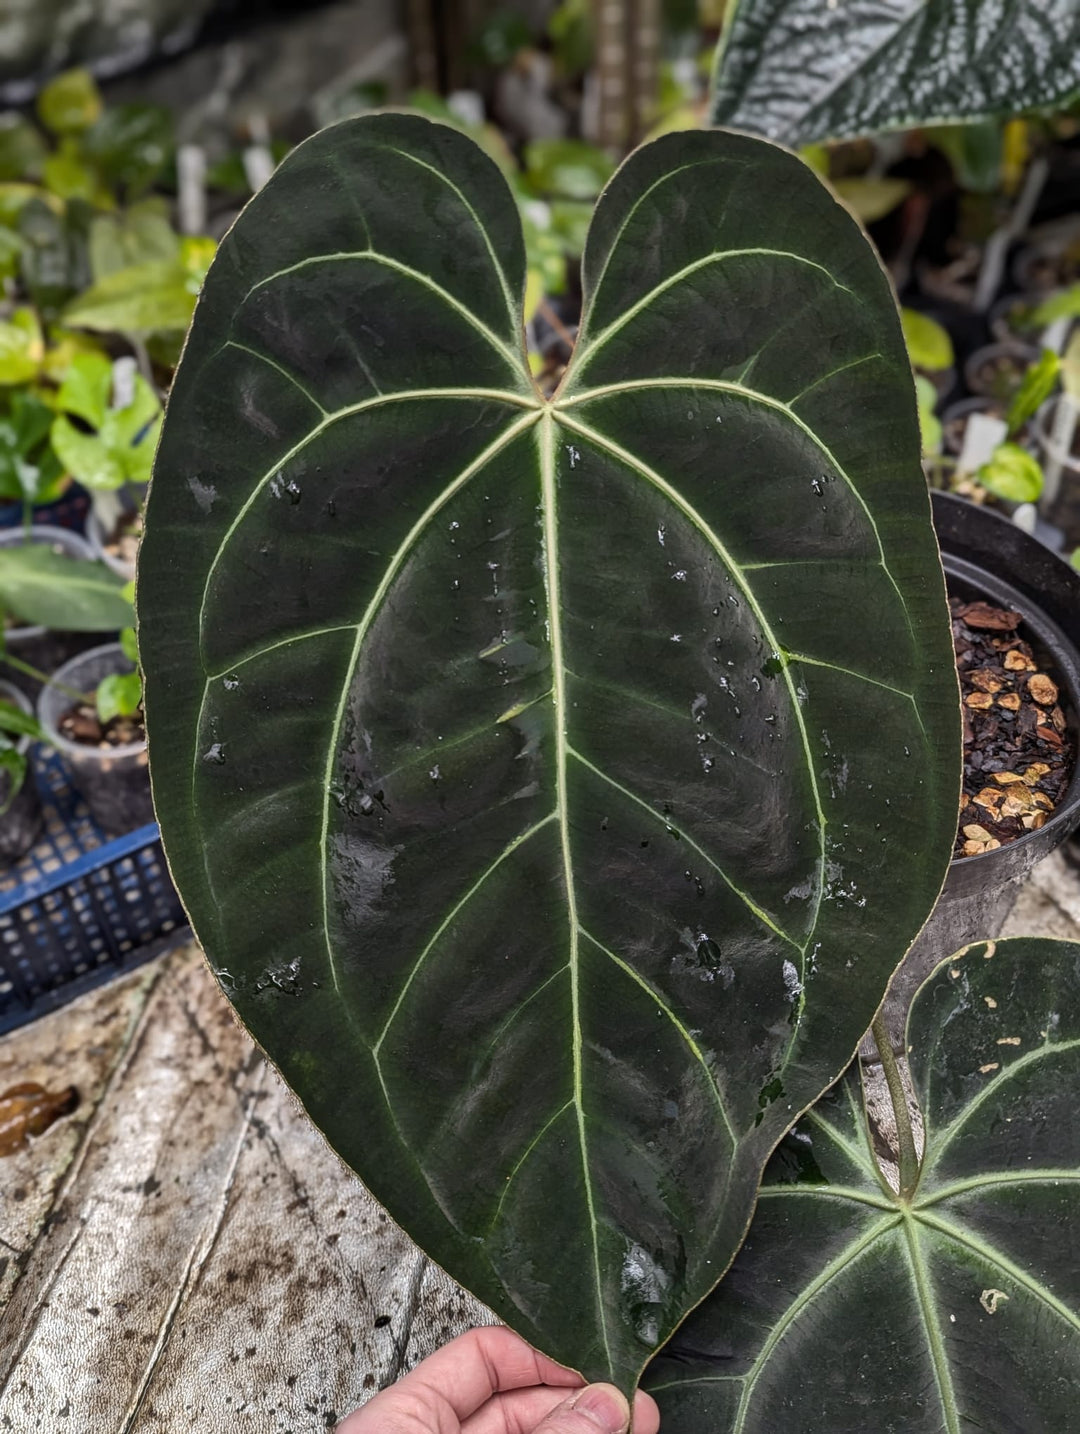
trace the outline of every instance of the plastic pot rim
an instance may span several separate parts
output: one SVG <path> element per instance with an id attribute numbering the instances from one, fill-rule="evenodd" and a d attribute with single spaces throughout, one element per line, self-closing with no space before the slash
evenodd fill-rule
<path id="1" fill-rule="evenodd" d="M 73 548 L 68 554 L 73 558 L 80 558 L 92 561 L 95 557 L 92 546 L 87 538 L 71 529 L 65 529 L 47 525 L 35 525 L 28 531 L 22 527 L 0 531 L 0 549 L 9 546 L 20 546 L 29 540 L 31 542 Z M 9 628 L 5 635 L 6 641 L 27 642 L 42 636 L 51 629 L 42 624 Z"/>
<path id="2" fill-rule="evenodd" d="M 135 670 L 118 641 L 89 649 L 72 658 L 56 671 L 43 687 L 38 699 L 37 715 L 49 745 L 62 754 L 72 759 L 105 761 L 135 756 L 146 750 L 146 738 L 137 742 L 101 748 L 82 743 L 73 742 L 61 735 L 48 720 L 43 710 L 45 696 L 51 689 L 60 693 L 65 685 L 78 691 L 78 682 L 70 680 L 74 670 L 93 659 L 108 654 L 119 658 L 118 670 Z"/>

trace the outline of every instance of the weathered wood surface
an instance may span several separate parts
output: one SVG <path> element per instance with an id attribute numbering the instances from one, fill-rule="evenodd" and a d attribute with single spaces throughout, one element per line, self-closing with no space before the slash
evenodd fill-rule
<path id="1" fill-rule="evenodd" d="M 187 947 L 0 1042 L 0 1091 L 21 1080 L 79 1087 L 81 1108 L 0 1166 L 0 1299 L 0 1429 L 53 1434 L 165 1434 L 226 1431 L 324 1432 L 367 1395 L 487 1313 L 420 1255 L 333 1155 L 233 1019 L 197 952 Z"/>
<path id="2" fill-rule="evenodd" d="M 81 1107 L 0 1167 L 0 1431 L 59 1434 L 317 1434 L 458 1331 L 491 1316 L 421 1255 L 328 1149 L 233 1019 L 196 950 L 187 947 L 0 1041 L 0 1091 L 22 1080 L 80 1089 Z M 1080 938 L 1080 879 L 1058 856 L 1038 868 L 1005 931 Z"/>

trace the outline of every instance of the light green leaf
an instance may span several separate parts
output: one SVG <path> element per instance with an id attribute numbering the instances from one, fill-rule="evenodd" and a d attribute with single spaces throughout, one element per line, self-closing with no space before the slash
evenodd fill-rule
<path id="1" fill-rule="evenodd" d="M 132 624 L 132 608 L 122 595 L 124 581 L 100 563 L 77 559 L 55 552 L 45 544 L 28 543 L 20 546 L 0 549 L 0 607 L 29 623 L 64 630 L 91 631 L 110 631 Z"/>
<path id="2" fill-rule="evenodd" d="M 980 467 L 975 474 L 976 480 L 988 491 L 1000 498 L 1013 503 L 1035 502 L 1042 493 L 1044 478 L 1038 459 L 1017 444 L 1007 442 L 999 445 L 988 462 Z"/>
<path id="3" fill-rule="evenodd" d="M 93 428 L 100 428 L 108 411 L 113 383 L 112 363 L 102 353 L 78 354 L 72 361 L 67 374 L 57 394 L 57 406 L 63 411 L 80 417 Z"/>
<path id="4" fill-rule="evenodd" d="M 222 241 L 173 388 L 149 499 L 138 596 L 155 790 L 170 865 L 203 944 L 238 1009 L 335 1147 L 436 1260 L 552 1356 L 630 1387 L 652 1349 L 709 1289 L 742 1239 L 765 1159 L 792 1118 L 846 1065 L 895 965 L 937 896 L 955 835 L 960 743 L 950 628 L 919 451 L 910 369 L 888 280 L 856 222 L 799 159 L 749 137 L 697 130 L 638 148 L 603 191 L 585 247 L 582 333 L 556 398 L 538 394 L 521 352 L 525 253 L 515 201 L 500 173 L 466 137 L 413 116 L 379 114 L 329 128 L 293 152 Z"/>
<path id="5" fill-rule="evenodd" d="M 89 244 L 92 272 L 96 283 L 125 269 L 148 263 L 174 263 L 181 255 L 180 239 L 172 228 L 163 206 L 153 201 L 146 201 L 121 215 L 100 215 L 91 223 Z"/>
<path id="6" fill-rule="evenodd" d="M 1010 435 L 1016 435 L 1049 397 L 1057 383 L 1061 367 L 1060 356 L 1051 350 L 1044 349 L 1039 359 L 1027 369 L 1010 404 L 1006 418 Z"/>
<path id="7" fill-rule="evenodd" d="M 53 194 L 64 200 L 80 199 L 90 203 L 112 205 L 109 196 L 101 190 L 97 175 L 81 158 L 77 147 L 65 142 L 57 152 L 49 156 L 44 165 L 43 177 L 46 188 Z"/>
<path id="8" fill-rule="evenodd" d="M 1052 294 L 1031 309 L 1024 320 L 1024 327 L 1031 329 L 1044 328 L 1060 319 L 1080 317 L 1080 282 Z"/>
<path id="9" fill-rule="evenodd" d="M 139 660 L 137 639 L 134 627 L 129 627 L 122 630 L 119 637 L 120 644 L 125 656 L 132 662 L 137 664 Z"/>
<path id="10" fill-rule="evenodd" d="M 45 349 L 40 323 L 35 312 L 26 306 L 14 310 L 9 321 L 0 323 L 0 385 L 24 384 L 35 378 L 41 366 Z"/>
<path id="11" fill-rule="evenodd" d="M 886 177 L 863 177 L 842 178 L 833 182 L 832 188 L 864 224 L 874 223 L 894 210 L 911 192 L 913 187 L 910 181 Z"/>
<path id="12" fill-rule="evenodd" d="M 23 181 L 40 176 L 44 162 L 49 152 L 47 144 L 35 126 L 13 110 L 0 115 L 0 181 Z"/>
<path id="13" fill-rule="evenodd" d="M 109 675 L 100 682 L 96 690 L 95 699 L 98 718 L 102 724 L 107 724 L 118 716 L 131 717 L 138 709 L 142 699 L 142 679 L 138 672 Z"/>
<path id="14" fill-rule="evenodd" d="M 951 338 L 943 326 L 925 314 L 908 308 L 902 308 L 901 313 L 903 332 L 913 367 L 932 373 L 945 371 L 954 364 L 954 352 Z"/>
<path id="15" fill-rule="evenodd" d="M 915 374 L 915 383 L 923 454 L 931 455 L 940 453 L 943 435 L 942 425 L 935 412 L 939 396 L 937 390 L 931 381 L 922 374 Z"/>
<path id="16" fill-rule="evenodd" d="M 37 99 L 37 112 L 43 124 L 56 135 L 74 134 L 86 130 L 97 121 L 102 112 L 102 99 L 96 83 L 89 71 L 80 68 L 67 71 L 49 82 L 40 92 Z"/>
<path id="17" fill-rule="evenodd" d="M 534 140 L 525 147 L 525 177 L 538 194 L 578 200 L 594 200 L 614 171 L 614 163 L 602 150 L 581 141 L 561 139 Z"/>
<path id="18" fill-rule="evenodd" d="M 128 267 L 113 273 L 95 284 L 68 306 L 63 315 L 64 322 L 72 327 L 104 332 L 146 334 L 156 330 L 186 329 L 194 308 L 196 294 L 191 291 L 188 272 L 182 264 L 155 262 Z"/>

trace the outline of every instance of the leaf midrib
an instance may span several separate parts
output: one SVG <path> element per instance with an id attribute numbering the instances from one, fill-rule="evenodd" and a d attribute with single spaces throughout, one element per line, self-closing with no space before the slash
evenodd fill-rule
<path id="1" fill-rule="evenodd" d="M 588 1150 L 582 1089 L 583 1041 L 580 996 L 579 944 L 580 923 L 578 917 L 569 823 L 567 788 L 567 711 L 565 664 L 563 644 L 554 442 L 554 417 L 551 405 L 546 405 L 538 430 L 544 541 L 543 569 L 546 588 L 552 659 L 552 690 L 556 777 L 556 799 L 569 925 L 569 960 L 571 985 L 573 1093 L 583 1171 L 583 1178 L 591 1235 L 592 1255 L 600 1329 L 610 1372 L 615 1373 L 608 1330 L 599 1251 L 599 1235 Z"/>

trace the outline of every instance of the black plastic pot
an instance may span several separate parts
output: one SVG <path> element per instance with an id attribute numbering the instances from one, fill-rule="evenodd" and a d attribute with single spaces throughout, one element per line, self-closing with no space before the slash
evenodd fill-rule
<path id="1" fill-rule="evenodd" d="M 1023 614 L 1025 626 L 1048 653 L 1069 697 L 1068 730 L 1075 749 L 1080 742 L 1080 573 L 1006 518 L 950 494 L 932 493 L 933 516 L 950 591 L 985 599 Z M 950 865 L 941 898 L 892 983 L 885 1004 L 886 1024 L 898 1050 L 902 1045 L 907 1008 L 914 992 L 938 962 L 972 941 L 999 935 L 1020 891 L 1034 866 L 1062 843 L 1080 823 L 1080 761 L 1063 799 L 1044 827 L 983 855 L 954 860 Z"/>

